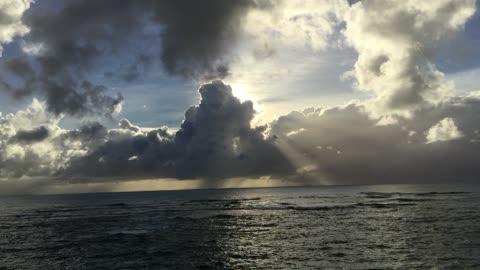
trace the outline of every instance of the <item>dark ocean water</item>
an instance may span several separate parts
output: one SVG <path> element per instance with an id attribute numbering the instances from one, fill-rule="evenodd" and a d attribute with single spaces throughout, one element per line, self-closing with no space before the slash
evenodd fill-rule
<path id="1" fill-rule="evenodd" d="M 431 186 L 411 185 L 385 186 L 356 186 L 175 191 L 159 192 L 113 193 L 41 196 L 22 196 L 0 197 L 0 269 L 394 269 L 480 269 L 480 189 L 472 186 Z"/>

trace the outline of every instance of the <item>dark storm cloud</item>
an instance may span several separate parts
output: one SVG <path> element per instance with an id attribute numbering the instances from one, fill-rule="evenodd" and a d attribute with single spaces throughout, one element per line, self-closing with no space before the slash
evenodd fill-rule
<path id="1" fill-rule="evenodd" d="M 6 71 L 8 75 L 13 76 L 20 80 L 23 84 L 19 86 L 15 86 L 11 84 L 4 78 L 0 76 L 0 83 L 3 89 L 11 93 L 13 97 L 18 98 L 24 97 L 32 92 L 35 81 L 35 72 L 30 64 L 27 59 L 19 57 L 13 57 L 1 63 L 1 68 Z"/>
<path id="2" fill-rule="evenodd" d="M 32 80 L 34 77 L 34 71 L 27 60 L 23 58 L 15 57 L 9 59 L 2 63 L 3 64 L 3 68 L 12 74 L 26 80 Z"/>
<path id="3" fill-rule="evenodd" d="M 48 138 L 49 134 L 49 130 L 44 126 L 43 126 L 30 130 L 21 130 L 17 131 L 16 135 L 14 136 L 10 139 L 10 143 L 27 143 L 40 142 Z"/>
<path id="4" fill-rule="evenodd" d="M 203 1 L 186 0 L 172 1 L 162 0 L 158 1 L 148 0 L 138 1 L 116 0 L 95 1 L 87 0 L 75 0 L 66 2 L 60 11 L 29 11 L 22 21 L 31 29 L 30 35 L 31 41 L 45 43 L 47 52 L 40 59 L 48 71 L 54 71 L 59 69 L 67 63 L 76 65 L 84 68 L 88 68 L 93 58 L 112 50 L 120 49 L 127 43 L 137 45 L 145 41 L 139 40 L 128 40 L 140 38 L 135 34 L 145 32 L 145 28 L 158 26 L 162 29 L 156 31 L 152 30 L 141 37 L 151 40 L 157 35 L 161 36 L 160 43 L 152 45 L 161 50 L 161 58 L 166 69 L 170 74 L 190 76 L 210 75 L 219 71 L 224 74 L 225 63 L 228 59 L 223 59 L 228 52 L 228 47 L 234 42 L 242 23 L 241 18 L 252 8 L 267 8 L 272 5 L 267 1 L 242 0 L 236 1 L 209 0 Z M 148 59 L 147 55 L 143 55 L 140 63 Z"/>
<path id="5" fill-rule="evenodd" d="M 73 0 L 64 2 L 54 7 L 45 7 L 39 2 L 24 14 L 22 21 L 31 30 L 24 40 L 40 48 L 35 58 L 35 69 L 25 60 L 14 60 L 23 66 L 5 67 L 8 71 L 24 81 L 24 86 L 14 87 L 3 79 L 2 86 L 19 97 L 32 93 L 36 89 L 41 89 L 47 99 L 49 109 L 58 114 L 63 112 L 75 115 L 82 115 L 88 113 L 102 113 L 111 114 L 122 97 L 112 97 L 105 93 L 106 86 L 97 85 L 89 79 L 89 74 L 97 71 L 104 61 L 133 53 L 133 60 L 121 70 L 106 73 L 127 81 L 137 80 L 155 62 L 159 62 L 170 75 L 199 79 L 223 78 L 229 74 L 229 51 L 242 27 L 242 18 L 251 8 L 269 8 L 272 4 L 266 0 L 240 0 L 236 1 L 208 0 L 203 1 L 189 0 L 167 1 L 144 0 L 140 1 L 118 0 L 95 1 L 91 0 Z"/>
<path id="6" fill-rule="evenodd" d="M 170 135 L 164 127 L 139 135 L 139 128 L 132 125 L 125 119 L 120 124 L 125 132 L 111 131 L 111 139 L 103 145 L 85 157 L 80 158 L 72 163 L 66 174 L 75 177 L 83 176 L 143 178 L 148 177 L 173 177 L 183 179 L 203 178 L 208 179 L 222 179 L 230 177 L 255 177 L 280 173 L 286 174 L 295 170 L 270 141 L 265 139 L 263 133 L 266 127 L 252 128 L 250 124 L 255 112 L 253 108 L 253 104 L 249 101 L 243 103 L 233 96 L 231 88 L 219 81 L 204 85 L 199 90 L 201 101 L 199 105 L 191 107 L 185 112 L 185 119 L 180 128 L 174 135 Z"/>
<path id="7" fill-rule="evenodd" d="M 94 122 L 85 124 L 78 129 L 70 130 L 60 136 L 59 140 L 64 146 L 66 141 L 79 141 L 87 147 L 90 148 L 94 148 L 99 146 L 104 143 L 105 138 L 108 134 L 108 130 L 102 125 L 96 122 Z"/>
<path id="8" fill-rule="evenodd" d="M 153 19 L 166 27 L 162 37 L 162 60 L 167 71 L 173 74 L 180 74 L 186 76 L 216 76 L 221 78 L 228 74 L 228 59 L 224 58 L 235 39 L 242 23 L 241 18 L 250 8 L 258 7 L 257 2 L 250 0 L 229 1 L 215 0 L 200 1 L 188 0 L 179 1 L 161 1 L 155 3 Z"/>

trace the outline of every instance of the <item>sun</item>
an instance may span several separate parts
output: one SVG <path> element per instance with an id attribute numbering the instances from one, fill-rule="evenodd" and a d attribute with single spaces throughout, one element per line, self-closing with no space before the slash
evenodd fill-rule
<path id="1" fill-rule="evenodd" d="M 253 102 L 255 110 L 259 111 L 263 110 L 263 106 L 262 106 L 258 103 L 258 99 L 252 92 L 250 87 L 243 83 L 234 82 L 232 83 L 228 83 L 232 88 L 232 92 L 234 96 L 238 98 L 241 102 L 247 101 L 248 100 Z"/>
<path id="2" fill-rule="evenodd" d="M 250 87 L 243 83 L 234 82 L 232 83 L 228 83 L 232 88 L 232 92 L 234 96 L 238 98 L 241 102 L 250 101 L 253 103 L 253 107 L 256 112 L 254 119 L 252 121 L 253 126 L 264 124 L 270 119 L 267 117 L 265 108 L 258 102 L 258 98 L 254 95 L 253 95 Z"/>
<path id="3" fill-rule="evenodd" d="M 233 95 L 243 102 L 249 100 L 253 102 L 255 101 L 253 96 L 248 92 L 247 88 L 244 84 L 240 83 L 229 83 L 229 84 L 232 88 Z"/>

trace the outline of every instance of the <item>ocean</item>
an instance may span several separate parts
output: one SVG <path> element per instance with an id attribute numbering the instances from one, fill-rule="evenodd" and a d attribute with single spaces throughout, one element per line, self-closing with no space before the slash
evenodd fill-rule
<path id="1" fill-rule="evenodd" d="M 245 269 L 480 269 L 480 189 L 475 186 L 455 185 L 379 185 L 375 186 L 346 186 L 200 190 L 27 196 L 0 196 L 0 269 Z"/>

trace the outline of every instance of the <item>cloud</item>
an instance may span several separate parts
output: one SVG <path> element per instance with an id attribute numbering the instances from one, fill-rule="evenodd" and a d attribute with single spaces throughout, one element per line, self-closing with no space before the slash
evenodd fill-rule
<path id="1" fill-rule="evenodd" d="M 25 175 L 36 176 L 40 176 L 51 175 L 58 167 L 62 163 L 62 158 L 58 153 L 55 146 L 50 139 L 62 130 L 58 126 L 59 119 L 45 111 L 45 104 L 35 100 L 26 110 L 19 111 L 14 114 L 8 114 L 4 116 L 0 116 L 0 178 L 18 178 Z"/>
<path id="2" fill-rule="evenodd" d="M 11 142 L 24 142 L 22 143 L 39 142 L 44 140 L 49 136 L 49 132 L 48 129 L 44 126 L 40 126 L 40 127 L 30 130 L 21 130 L 17 131 L 16 135 L 11 138 Z"/>
<path id="3" fill-rule="evenodd" d="M 375 100 L 369 107 L 376 115 L 399 114 L 407 116 L 422 106 L 437 103 L 452 93 L 453 86 L 433 64 L 433 53 L 439 41 L 447 40 L 460 30 L 475 11 L 475 0 L 445 0 L 419 4 L 415 1 L 374 0 L 354 1 L 329 0 L 320 2 L 311 0 L 291 1 L 250 0 L 232 1 L 211 0 L 203 1 L 184 0 L 172 2 L 147 0 L 143 1 L 108 0 L 103 1 L 72 0 L 55 7 L 36 3 L 28 12 L 29 2 L 8 1 L 4 4 L 5 10 L 15 10 L 17 20 L 28 30 L 23 37 L 22 47 L 29 56 L 11 59 L 1 67 L 9 76 L 0 79 L 0 86 L 19 98 L 35 94 L 45 95 L 48 110 L 57 114 L 65 113 L 78 116 L 89 114 L 102 114 L 108 116 L 118 110 L 123 99 L 121 95 L 112 95 L 110 88 L 94 79 L 96 73 L 108 74 L 107 79 L 121 79 L 127 82 L 140 79 L 146 71 L 159 63 L 169 75 L 205 80 L 224 77 L 230 74 L 230 66 L 245 43 L 254 42 L 252 52 L 256 60 L 273 56 L 279 48 L 309 48 L 316 50 L 338 45 L 343 40 L 332 41 L 346 21 L 345 36 L 350 45 L 359 52 L 355 73 L 360 88 L 374 94 Z"/>
<path id="4" fill-rule="evenodd" d="M 331 46 L 329 38 L 334 34 L 341 23 L 343 14 L 347 11 L 348 5 L 347 1 L 335 0 L 322 1 L 308 0 L 300 0 L 298 1 L 283 1 L 275 6 L 274 10 L 264 10 L 260 9 L 254 10 L 248 14 L 245 24 L 246 33 L 254 40 L 257 46 L 253 54 L 258 58 L 267 57 L 273 55 L 275 49 L 287 47 L 294 48 L 308 48 L 314 50 L 320 50 Z"/>
<path id="5" fill-rule="evenodd" d="M 166 70 L 173 74 L 180 74 L 187 76 L 225 77 L 228 73 L 228 58 L 229 48 L 233 47 L 243 23 L 242 17 L 252 8 L 267 8 L 272 4 L 268 1 L 256 1 L 248 0 L 232 1 L 210 0 L 201 2 L 184 0 L 173 3 L 169 2 L 155 2 L 153 19 L 166 27 L 166 31 L 162 34 L 162 52 L 161 57 Z"/>
<path id="6" fill-rule="evenodd" d="M 453 84 L 444 78 L 444 74 L 437 69 L 433 63 L 435 49 L 441 42 L 451 38 L 464 27 L 465 23 L 475 12 L 475 0 L 448 0 L 421 2 L 410 0 L 404 1 L 386 0 L 365 0 L 352 5 L 345 16 L 346 24 L 345 35 L 349 44 L 355 48 L 359 54 L 355 67 L 355 75 L 358 81 L 359 88 L 374 94 L 375 101 L 371 105 L 373 113 L 378 115 L 389 114 L 400 114 L 406 116 L 411 116 L 412 112 L 422 107 L 441 102 L 446 97 L 453 94 Z"/>
<path id="7" fill-rule="evenodd" d="M 48 111 L 46 103 L 34 99 L 30 105 L 24 110 L 20 110 L 13 114 L 8 114 L 4 116 L 0 115 L 0 180 L 13 179 L 37 178 L 48 179 L 54 178 L 55 174 L 60 170 L 67 167 L 70 161 L 74 158 L 85 155 L 92 149 L 96 149 L 105 143 L 105 140 L 109 139 L 109 134 L 106 128 L 97 123 L 92 123 L 86 124 L 77 129 L 65 130 L 58 125 L 63 116 L 58 116 Z"/>
<path id="8" fill-rule="evenodd" d="M 122 129 L 126 129 L 136 133 L 140 131 L 140 127 L 133 125 L 132 125 L 128 119 L 121 119 L 119 123 L 119 125 Z"/>
<path id="9" fill-rule="evenodd" d="M 23 81 L 24 85 L 20 87 L 16 87 L 8 82 L 8 81 L 0 77 L 0 82 L 5 90 L 11 93 L 14 97 L 19 98 L 27 95 L 31 93 L 31 90 L 34 85 L 35 81 L 35 72 L 28 61 L 22 58 L 10 58 L 2 63 L 2 68 L 6 71 L 11 75 L 15 76 Z"/>
<path id="10" fill-rule="evenodd" d="M 22 16 L 23 11 L 29 8 L 29 2 L 9 1 L 0 7 L 11 13 L 15 11 L 16 25 L 9 24 L 0 28 L 12 32 L 17 24 L 16 34 L 28 34 L 23 39 L 22 47 L 29 56 L 18 56 L 22 59 L 11 59 L 10 63 L 23 64 L 21 69 L 15 69 L 6 64 L 2 67 L 9 76 L 0 80 L 0 86 L 19 98 L 38 92 L 46 97 L 48 110 L 56 114 L 65 113 L 78 116 L 89 114 L 101 114 L 110 115 L 116 111 L 122 100 L 121 95 L 112 96 L 107 86 L 96 83 L 91 79 L 91 74 L 99 71 L 104 63 L 115 62 L 115 58 L 121 58 L 126 69 L 102 72 L 122 79 L 128 82 L 140 78 L 142 73 L 156 63 L 160 63 L 168 74 L 187 78 L 202 79 L 223 78 L 229 74 L 230 51 L 243 27 L 243 17 L 252 9 L 269 9 L 274 5 L 266 0 L 251 0 L 229 1 L 214 0 L 198 1 L 188 0 L 172 1 L 134 1 L 114 0 L 98 1 L 74 0 L 63 3 L 57 8 L 42 6 L 38 3 Z M 3 39 L 0 30 L 0 42 L 11 40 L 12 34 L 5 34 Z M 22 84 L 15 83 L 15 79 L 21 80 Z"/>
<path id="11" fill-rule="evenodd" d="M 169 177 L 184 179 L 207 179 L 211 181 L 233 177 L 258 177 L 279 172 L 287 172 L 293 169 L 288 162 L 269 140 L 265 138 L 263 133 L 266 127 L 251 127 L 251 122 L 255 113 L 252 102 L 248 101 L 242 102 L 237 98 L 233 96 L 231 87 L 220 81 L 216 81 L 203 85 L 199 90 L 201 100 L 199 105 L 190 107 L 185 113 L 185 118 L 179 130 L 173 134 L 165 128 L 156 129 L 142 133 L 140 128 L 134 126 L 124 119 L 120 122 L 121 130 L 109 130 L 109 140 L 105 143 L 85 156 L 73 161 L 71 165 L 64 173 L 74 178 L 81 176 L 85 178 L 96 176 L 105 177 L 124 177 L 128 178 Z"/>
<path id="12" fill-rule="evenodd" d="M 173 1 L 137 1 L 111 0 L 101 1 L 73 0 L 54 7 L 38 2 L 20 18 L 22 23 L 30 32 L 22 38 L 21 45 L 27 55 L 7 60 L 13 64 L 22 65 L 22 69 L 14 68 L 10 65 L 3 65 L 2 70 L 9 75 L 0 80 L 0 86 L 18 98 L 39 94 L 46 97 L 48 110 L 56 114 L 65 113 L 81 117 L 87 114 L 101 114 L 109 116 L 120 106 L 123 97 L 112 95 L 108 83 L 98 83 L 95 74 L 105 74 L 107 80 L 122 80 L 129 82 L 140 79 L 151 69 L 160 65 L 167 74 L 195 80 L 210 80 L 230 76 L 230 65 L 244 55 L 237 55 L 243 41 L 249 43 L 248 47 L 258 59 L 273 56 L 277 47 L 307 47 L 316 50 L 327 48 L 330 37 L 340 25 L 340 19 L 348 6 L 344 1 L 336 0 L 322 2 L 306 0 L 293 4 L 287 1 L 251 0 L 227 1 L 215 0 L 199 1 L 187 0 Z"/>
<path id="13" fill-rule="evenodd" d="M 23 14 L 31 5 L 32 1 L 28 0 L 5 0 L 0 3 L 0 58 L 2 55 L 3 49 L 2 45 L 9 43 L 17 36 L 21 36 L 26 34 L 30 30 L 27 26 L 22 23 L 21 19 Z"/>
<path id="14" fill-rule="evenodd" d="M 22 16 L 28 5 L 18 14 L 25 31 L 16 30 L 15 35 L 22 36 L 25 55 L 10 58 L 1 62 L 0 86 L 17 98 L 39 94 L 46 102 L 34 101 L 27 109 L 0 117 L 0 179 L 38 179 L 42 186 L 50 181 L 76 183 L 104 182 L 158 178 L 201 179 L 211 186 L 230 178 L 276 178 L 296 183 L 329 184 L 345 184 L 474 181 L 480 176 L 478 155 L 480 138 L 480 100 L 474 95 L 459 97 L 453 95 L 453 86 L 434 65 L 435 50 L 439 43 L 451 40 L 475 11 L 475 0 L 443 0 L 431 2 L 381 0 L 276 2 L 256 0 L 224 1 L 219 0 L 141 1 L 106 0 L 102 1 L 71 0 L 55 9 L 31 9 Z M 118 128 L 109 129 L 97 123 L 87 123 L 76 129 L 62 129 L 59 124 L 64 115 L 102 114 L 109 116 L 121 108 L 122 95 L 114 96 L 108 87 L 95 82 L 93 74 L 108 74 L 107 78 L 120 78 L 126 82 L 139 79 L 146 70 L 157 64 L 161 65 L 167 74 L 189 79 L 223 78 L 230 73 L 229 65 L 236 59 L 234 51 L 242 38 L 254 41 L 254 60 L 274 56 L 277 47 L 325 49 L 342 24 L 341 18 L 345 18 L 344 37 L 358 53 L 354 74 L 360 88 L 372 94 L 373 101 L 325 109 L 315 108 L 291 112 L 265 125 L 255 126 L 251 123 L 256 114 L 253 103 L 235 97 L 230 86 L 217 79 L 199 88 L 200 103 L 187 109 L 179 129 L 139 127 L 126 119 L 120 119 Z M 124 65 L 117 70 L 103 72 L 102 66 L 118 57 Z M 10 42 L 11 38 L 0 39 L 0 43 Z M 7 6 L 14 7 L 17 2 L 8 2 Z"/>
<path id="15" fill-rule="evenodd" d="M 455 97 L 434 106 L 426 106 L 410 118 L 397 117 L 397 122 L 379 126 L 376 119 L 372 119 L 366 107 L 356 104 L 328 109 L 307 110 L 302 112 L 293 112 L 276 120 L 271 126 L 271 133 L 277 137 L 276 144 L 298 169 L 299 175 L 293 178 L 313 183 L 336 184 L 391 183 L 432 183 L 458 181 L 477 181 L 480 171 L 475 164 L 479 161 L 477 154 L 480 149 L 478 141 L 480 127 L 478 114 L 480 99 Z M 433 138 L 440 142 L 431 144 Z"/>
<path id="16" fill-rule="evenodd" d="M 298 183 L 324 184 L 409 183 L 427 183 L 457 181 L 473 181 L 480 176 L 478 153 L 480 145 L 480 100 L 475 97 L 453 97 L 438 104 L 424 107 L 410 118 L 396 117 L 394 121 L 384 125 L 378 125 L 378 120 L 372 118 L 365 106 L 353 103 L 347 106 L 324 109 L 310 108 L 300 112 L 292 112 L 277 119 L 268 125 L 253 127 L 251 122 L 255 114 L 252 102 L 242 101 L 233 96 L 231 87 L 218 80 L 199 87 L 200 103 L 189 108 L 179 130 L 174 132 L 166 127 L 145 129 L 134 125 L 125 119 L 120 120 L 119 129 L 108 129 L 97 123 L 86 124 L 78 129 L 65 130 L 58 127 L 58 119 L 48 112 L 44 103 L 34 101 L 27 110 L 4 116 L 1 123 L 0 177 L 9 179 L 38 177 L 67 180 L 71 183 L 115 181 L 155 178 L 201 179 L 210 186 L 220 185 L 225 179 L 270 177 Z M 29 131 L 28 143 L 12 143 L 25 130 Z M 39 133 L 44 128 L 49 130 L 49 136 L 37 140 Z"/>
<path id="17" fill-rule="evenodd" d="M 431 143 L 438 142 L 454 140 L 463 137 L 462 132 L 458 128 L 452 118 L 444 118 L 428 130 L 426 135 L 427 143 Z"/>
<path id="18" fill-rule="evenodd" d="M 61 118 L 48 112 L 46 104 L 35 100 L 26 110 L 4 116 L 0 120 L 0 179 L 34 179 L 41 178 L 44 183 L 50 179 L 56 183 L 87 183 L 169 178 L 182 179 L 201 179 L 207 186 L 221 186 L 226 179 L 255 179 L 264 178 L 281 179 L 294 184 L 356 184 L 379 183 L 430 183 L 460 181 L 475 181 L 480 175 L 478 153 L 480 147 L 480 99 L 471 96 L 450 98 L 436 105 L 425 106 L 410 118 L 392 116 L 395 120 L 380 126 L 377 119 L 373 119 L 364 105 L 352 103 L 346 106 L 326 109 L 312 108 L 282 116 L 267 125 L 254 127 L 251 123 L 255 113 L 252 102 L 240 100 L 233 96 L 231 87 L 219 80 L 200 86 L 199 92 L 201 99 L 199 104 L 188 108 L 179 130 L 173 131 L 166 127 L 146 129 L 136 126 L 125 119 L 121 120 L 117 129 L 108 129 L 97 123 L 89 123 L 77 129 L 65 130 L 57 126 Z M 28 134 L 26 141 L 18 140 L 19 134 Z M 48 129 L 48 137 L 42 138 L 41 134 L 43 129 Z"/>

